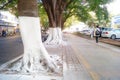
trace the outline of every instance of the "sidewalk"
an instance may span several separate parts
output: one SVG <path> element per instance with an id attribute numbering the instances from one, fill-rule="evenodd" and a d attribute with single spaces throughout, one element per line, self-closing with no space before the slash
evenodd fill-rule
<path id="1" fill-rule="evenodd" d="M 30 74 L 17 73 L 6 71 L 2 70 L 4 71 L 0 71 L 0 80 L 63 80 L 63 76 L 62 73 L 57 74 L 53 74 L 49 73 L 48 74 L 42 73 L 38 73 L 40 74 L 36 73 Z M 62 52 L 61 48 L 58 47 L 60 46 L 55 47 L 51 46 L 47 47 L 46 47 L 50 55 L 55 55 L 56 57 L 56 55 L 60 57 L 62 57 Z M 0 65 L 0 69 L 3 69 L 5 66 L 11 64 L 9 63 L 13 63 L 21 58 L 23 56 L 19 56 L 21 57 L 18 57 L 6 63 L 1 66 Z M 62 66 L 61 64 L 60 66 Z M 62 69 L 61 67 L 60 69 Z"/>
<path id="2" fill-rule="evenodd" d="M 68 46 L 64 46 L 65 52 L 64 58 L 65 56 L 64 61 L 65 62 L 63 66 L 64 66 L 64 70 L 63 68 L 64 72 L 63 70 L 64 74 L 63 72 L 64 76 L 64 79 L 62 80 L 92 80 L 92 78 L 91 77 L 82 63 L 80 58 L 75 54 L 75 52 L 70 44 L 66 45 Z"/>
<path id="3" fill-rule="evenodd" d="M 86 63 L 82 56 L 79 56 L 77 55 L 82 52 L 76 51 L 78 50 L 74 48 L 78 47 L 74 45 L 77 45 L 81 45 L 82 45 L 80 49 L 79 50 L 81 49 L 88 48 L 87 45 L 95 44 L 93 48 L 99 46 L 97 47 L 102 47 L 106 48 L 111 49 L 118 52 L 120 51 L 119 48 L 117 48 L 113 46 L 103 43 L 101 43 L 101 42 L 97 44 L 93 41 L 89 40 L 83 38 L 79 38 L 76 36 L 70 35 L 70 38 L 68 34 L 66 39 L 65 37 L 65 41 L 66 43 L 64 45 L 55 47 L 56 46 L 46 47 L 48 51 L 51 55 L 58 55 L 63 61 L 62 60 L 63 64 L 63 74 L 60 76 L 49 76 L 37 74 L 30 75 L 14 74 L 4 74 L 6 73 L 2 74 L 1 72 L 0 76 L 0 80 L 29 80 L 27 79 L 32 80 L 99 80 L 95 73 L 94 74 L 91 70 L 91 72 L 88 72 L 89 65 L 87 65 L 87 61 Z M 79 44 L 76 42 L 79 41 L 79 39 L 80 39 L 81 43 Z M 89 52 L 89 48 L 88 51 L 86 52 Z M 73 41 L 71 39 L 72 37 Z M 90 51 L 92 51 L 91 49 Z M 86 64 L 83 64 L 84 63 Z"/>

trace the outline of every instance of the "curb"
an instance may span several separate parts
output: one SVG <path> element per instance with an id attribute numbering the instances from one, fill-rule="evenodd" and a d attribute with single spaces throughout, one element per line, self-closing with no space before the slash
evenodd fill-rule
<path id="1" fill-rule="evenodd" d="M 5 68 L 12 63 L 16 62 L 17 61 L 22 58 L 23 55 L 21 55 L 5 63 L 0 66 L 0 70 L 4 69 Z"/>

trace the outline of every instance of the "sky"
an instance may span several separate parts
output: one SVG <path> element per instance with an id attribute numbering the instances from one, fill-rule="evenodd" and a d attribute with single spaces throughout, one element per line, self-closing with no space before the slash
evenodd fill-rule
<path id="1" fill-rule="evenodd" d="M 108 10 L 111 14 L 115 15 L 120 14 L 120 0 L 114 0 L 113 2 L 108 5 L 106 6 L 108 6 Z"/>

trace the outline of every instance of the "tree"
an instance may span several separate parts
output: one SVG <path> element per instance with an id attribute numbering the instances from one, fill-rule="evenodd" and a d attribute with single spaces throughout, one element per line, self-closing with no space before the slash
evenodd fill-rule
<path id="1" fill-rule="evenodd" d="M 96 14 L 96 18 L 97 16 L 98 21 L 105 19 L 108 19 L 106 10 L 101 7 L 100 6 L 112 1 L 113 0 L 48 0 L 50 1 L 46 0 L 42 0 L 43 4 L 44 7 L 47 13 L 49 21 L 50 33 L 48 38 L 45 43 L 49 44 L 48 43 L 52 44 L 50 43 L 55 43 L 60 44 L 62 41 L 62 36 L 61 36 L 62 34 L 61 29 L 63 29 L 63 25 L 64 23 L 67 19 L 67 18 L 72 16 L 73 15 L 77 17 L 78 17 L 78 19 L 84 22 L 86 22 L 91 19 L 90 14 L 89 16 L 89 11 L 94 11 Z M 65 15 L 65 16 L 63 15 L 67 13 L 69 15 Z"/>
<path id="2" fill-rule="evenodd" d="M 62 36 L 61 27 L 62 14 L 64 10 L 65 6 L 67 6 L 67 5 L 69 2 L 69 0 L 64 1 L 66 0 L 48 0 L 50 1 L 46 0 L 42 0 L 44 7 L 48 15 L 50 29 L 49 30 L 50 33 L 47 40 L 46 39 L 45 43 L 50 44 L 61 44 L 62 40 Z"/>
<path id="3" fill-rule="evenodd" d="M 37 1 L 35 0 L 18 0 L 18 7 L 19 19 L 19 23 L 22 39 L 24 47 L 24 52 L 22 64 L 21 69 L 25 72 L 37 72 L 46 70 L 49 71 L 54 71 L 57 66 L 52 62 L 50 56 L 49 56 L 47 51 L 43 45 L 42 42 L 41 38 L 40 25 L 40 21 L 38 16 L 38 12 Z"/>

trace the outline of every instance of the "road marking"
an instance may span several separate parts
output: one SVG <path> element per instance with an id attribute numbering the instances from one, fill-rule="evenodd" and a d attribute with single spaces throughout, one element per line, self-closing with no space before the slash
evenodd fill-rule
<path id="1" fill-rule="evenodd" d="M 92 78 L 93 80 L 100 80 L 100 78 L 99 75 L 96 72 L 93 71 L 90 71 L 91 70 L 91 67 L 90 64 L 85 60 L 85 58 L 80 54 L 78 55 L 78 50 L 72 46 L 71 46 L 75 52 L 76 55 L 80 57 L 78 58 L 82 63 L 85 67 L 88 72 Z M 80 59 L 79 59 L 80 58 Z"/>

